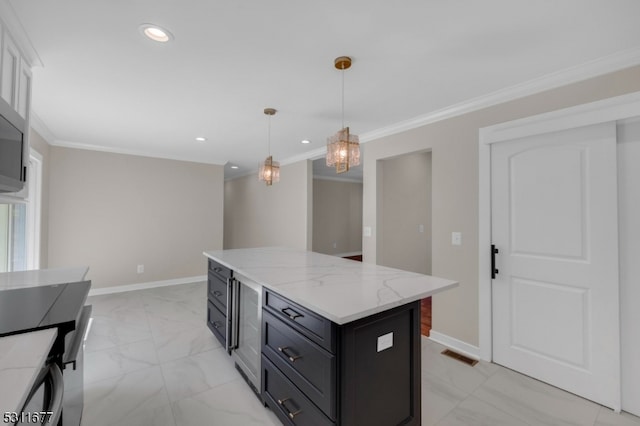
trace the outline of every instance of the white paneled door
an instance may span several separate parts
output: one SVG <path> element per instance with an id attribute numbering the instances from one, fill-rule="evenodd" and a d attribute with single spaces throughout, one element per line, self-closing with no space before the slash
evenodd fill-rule
<path id="1" fill-rule="evenodd" d="M 493 328 L 493 357 L 495 362 L 617 410 L 620 410 L 620 355 L 616 133 L 616 123 L 612 122 L 491 144 L 492 240 L 499 252 L 495 255 L 498 272 L 492 282 Z"/>

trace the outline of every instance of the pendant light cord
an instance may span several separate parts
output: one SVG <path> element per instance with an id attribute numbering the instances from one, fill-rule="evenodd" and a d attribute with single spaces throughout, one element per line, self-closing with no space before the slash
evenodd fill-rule
<path id="1" fill-rule="evenodd" d="M 340 128 L 344 129 L 345 125 L 344 124 L 344 97 L 345 99 L 344 92 L 344 64 L 341 68 L 341 72 L 342 76 L 341 75 L 342 85 L 342 127 Z"/>

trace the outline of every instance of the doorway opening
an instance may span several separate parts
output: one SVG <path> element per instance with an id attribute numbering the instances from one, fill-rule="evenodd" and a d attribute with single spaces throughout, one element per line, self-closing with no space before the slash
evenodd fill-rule
<path id="1" fill-rule="evenodd" d="M 377 264 L 424 274 L 431 274 L 432 250 L 432 151 L 421 151 L 385 159 L 379 161 L 378 178 L 382 179 L 379 185 L 379 196 L 382 202 L 378 212 L 380 220 L 379 224 L 377 258 Z M 426 298 L 421 303 L 421 334 L 428 336 L 431 330 L 432 298 Z"/>

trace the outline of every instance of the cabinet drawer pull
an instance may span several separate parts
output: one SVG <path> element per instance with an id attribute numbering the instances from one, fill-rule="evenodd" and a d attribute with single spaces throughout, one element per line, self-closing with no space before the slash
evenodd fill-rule
<path id="1" fill-rule="evenodd" d="M 299 355 L 292 355 L 287 352 L 287 349 L 289 349 L 289 347 L 278 347 L 277 349 L 287 357 L 291 362 L 295 362 L 298 358 L 299 359 L 303 357 Z"/>
<path id="2" fill-rule="evenodd" d="M 300 317 L 303 317 L 303 315 L 288 307 L 281 310 L 281 312 L 288 316 L 290 319 L 294 320 Z"/>
<path id="3" fill-rule="evenodd" d="M 219 297 L 223 295 L 220 291 L 217 290 L 213 292 L 213 294 L 215 297 Z"/>
<path id="4" fill-rule="evenodd" d="M 278 404 L 282 406 L 287 413 L 287 414 L 292 420 L 296 416 L 301 413 L 301 412 L 300 408 L 293 412 L 284 404 L 292 398 L 286 398 L 284 399 L 278 399 Z"/>
<path id="5" fill-rule="evenodd" d="M 219 322 L 215 321 L 216 322 L 212 322 L 214 323 L 212 324 L 215 329 L 219 329 L 221 326 L 221 324 Z"/>

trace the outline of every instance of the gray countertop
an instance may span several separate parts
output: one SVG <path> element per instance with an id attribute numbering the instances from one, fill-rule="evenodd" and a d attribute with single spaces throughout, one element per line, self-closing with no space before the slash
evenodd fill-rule
<path id="1" fill-rule="evenodd" d="M 71 267 L 69 268 L 61 268 L 45 269 L 0 273 L 0 291 L 10 289 L 32 287 L 75 282 L 84 281 L 89 267 Z"/>
<path id="2" fill-rule="evenodd" d="M 57 329 L 53 328 L 26 333 L 13 335 L 0 338 L 0 416 L 6 412 L 20 412 L 25 402 L 27 396 L 57 336 Z"/>
<path id="3" fill-rule="evenodd" d="M 421 299 L 457 286 L 456 281 L 336 257 L 303 250 L 278 247 L 205 251 L 204 255 L 226 266 L 265 287 L 321 315 L 338 324 L 343 324 Z"/>

